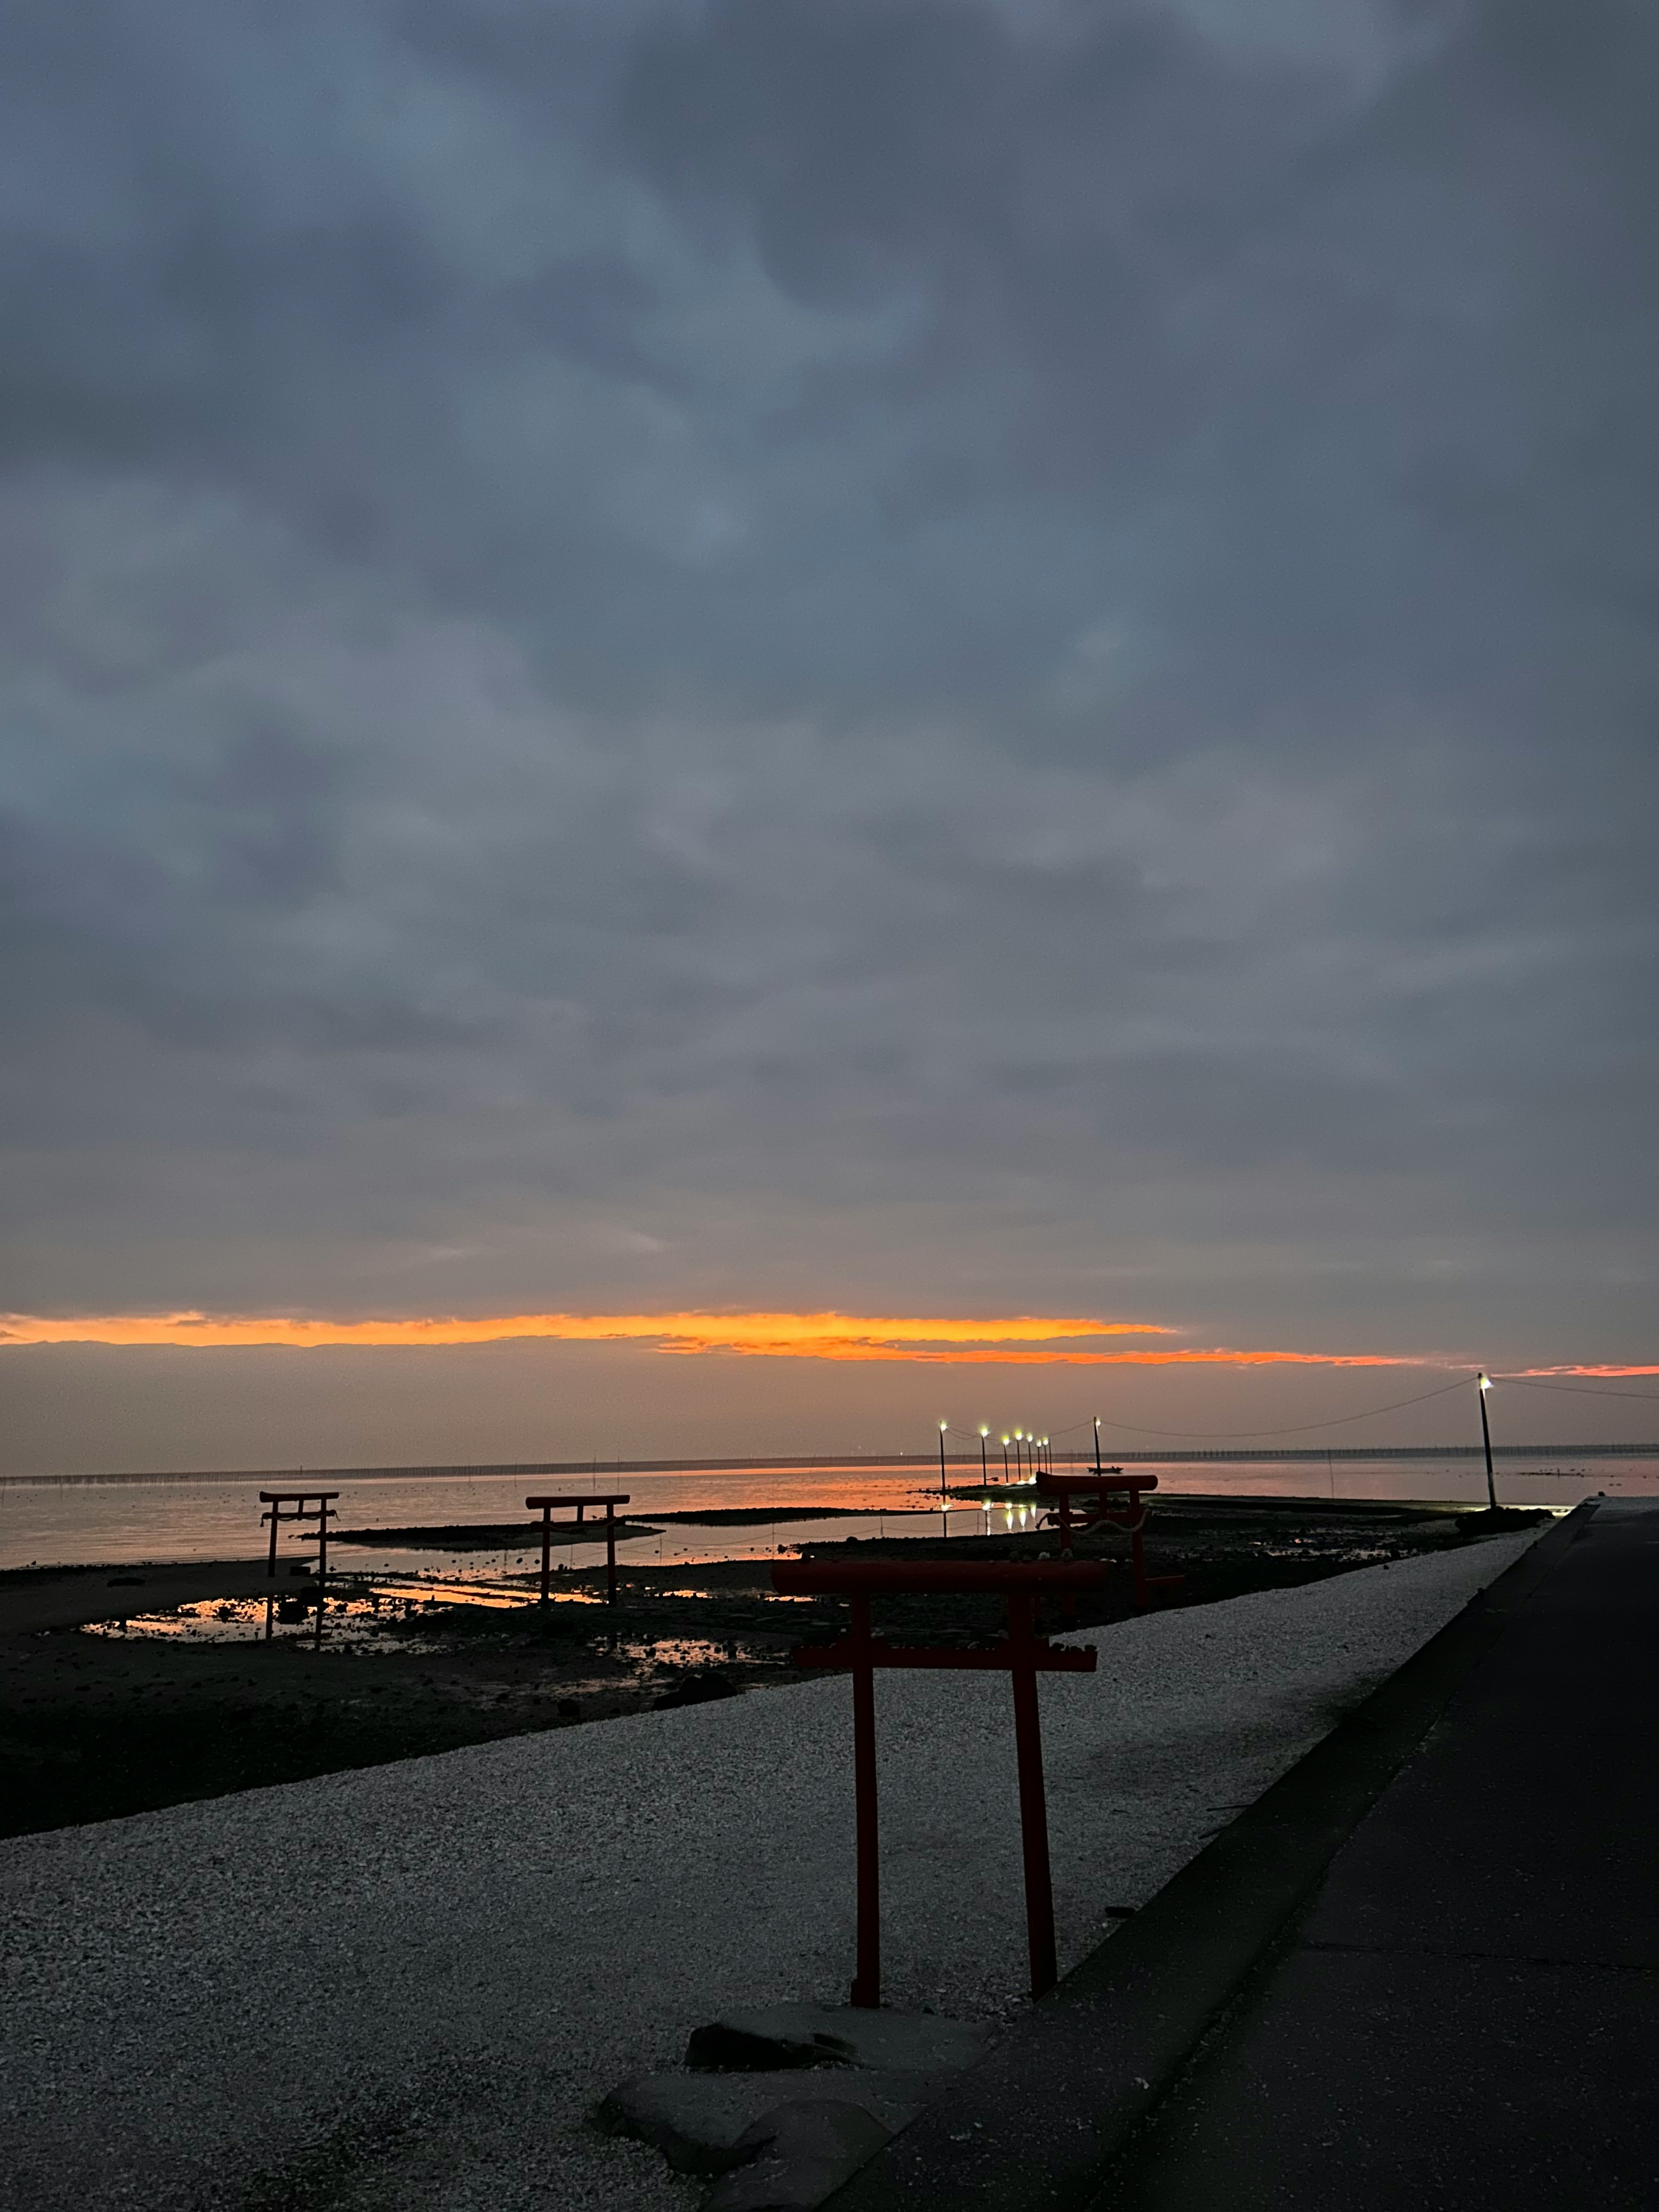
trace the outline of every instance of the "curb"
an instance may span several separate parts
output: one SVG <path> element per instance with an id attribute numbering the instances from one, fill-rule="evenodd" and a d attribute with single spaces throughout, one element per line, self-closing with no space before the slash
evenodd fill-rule
<path id="1" fill-rule="evenodd" d="M 1510 1620 L 1587 1528 L 1597 1506 L 1590 1500 L 1546 1533 L 1172 1878 L 1120 1931 L 1099 1945 L 944 2095 L 824 2202 L 819 2212 L 1081 2212 L 1097 2195 L 1109 2168 L 1309 1898 L 1338 1850 L 1428 1734 L 1462 1682 L 1504 1634 Z"/>

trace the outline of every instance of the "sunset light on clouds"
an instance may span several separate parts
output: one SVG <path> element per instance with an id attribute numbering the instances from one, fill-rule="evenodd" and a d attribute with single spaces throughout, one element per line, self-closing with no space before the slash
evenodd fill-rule
<path id="1" fill-rule="evenodd" d="M 524 1314 L 495 1317 L 416 1317 L 339 1321 L 313 1317 L 222 1316 L 184 1313 L 52 1318 L 14 1315 L 0 1317 L 0 1345 L 90 1344 L 127 1346 L 437 1348 L 536 1339 L 581 1342 L 642 1340 L 664 1352 L 684 1356 L 714 1352 L 829 1360 L 1022 1364 L 1416 1366 L 1449 1364 L 1430 1357 L 1375 1353 L 1164 1346 L 1106 1351 L 1078 1347 L 1090 1340 L 1129 1336 L 1166 1337 L 1181 1333 L 1157 1323 L 1072 1316 L 902 1317 L 822 1313 Z"/>
<path id="2" fill-rule="evenodd" d="M 1656 1346 L 1655 946 L 1650 303 L 1651 11 L 1630 0 L 1551 10 L 1384 0 L 461 0 L 171 9 L 108 0 L 88 40 L 75 9 L 30 9 L 27 62 L 0 82 L 15 155 L 0 186 L 21 283 L 0 296 L 10 416 L 0 475 L 0 986 L 9 1047 L 0 1173 L 0 1474 L 198 1461 L 892 1446 L 1006 1378 L 1031 1418 L 1253 1435 L 1449 1385 L 1395 1439 L 1479 1427 L 1449 1386 L 1478 1364 L 1515 1384 L 1492 1411 L 1504 1438 L 1646 1440 Z"/>

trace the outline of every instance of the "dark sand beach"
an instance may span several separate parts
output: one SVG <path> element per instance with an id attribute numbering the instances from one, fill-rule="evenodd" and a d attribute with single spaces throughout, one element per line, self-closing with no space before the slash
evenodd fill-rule
<path id="1" fill-rule="evenodd" d="M 604 1568 L 558 1571 L 554 1605 L 503 1607 L 483 1585 L 352 1604 L 351 1592 L 377 1587 L 352 1571 L 350 1542 L 338 1542 L 330 1573 L 331 1612 L 320 1651 L 304 1630 L 314 1618 L 314 1584 L 286 1571 L 273 1586 L 261 1561 L 17 1571 L 0 1577 L 0 1833 L 25 1834 L 614 1716 L 800 1681 L 788 1655 L 797 1643 L 833 1637 L 843 1617 L 839 1601 L 778 1602 L 763 1560 L 624 1570 L 615 1608 L 604 1602 Z M 1407 1504 L 1183 1498 L 1160 1500 L 1148 1527 L 1148 1569 L 1183 1579 L 1158 1598 L 1162 1606 L 1200 1605 L 1449 1547 L 1542 1517 Z M 887 1607 L 883 1624 L 898 1640 L 973 1640 L 996 1632 L 995 1601 L 902 1600 Z M 1052 1529 L 1018 1534 L 856 1541 L 859 1557 L 1035 1559 L 1055 1552 Z M 1121 1620 L 1133 1608 L 1126 1538 L 1094 1534 L 1079 1539 L 1076 1554 L 1125 1562 L 1068 1627 Z M 183 1607 L 230 1613 L 227 1642 L 143 1632 L 139 1622 Z M 398 1540 L 453 1551 L 497 1546 L 501 1530 L 450 1527 L 395 1531 Z M 264 1642 L 255 1617 L 274 1587 L 274 1639 Z M 823 1559 L 844 1547 L 817 1542 L 805 1549 Z"/>

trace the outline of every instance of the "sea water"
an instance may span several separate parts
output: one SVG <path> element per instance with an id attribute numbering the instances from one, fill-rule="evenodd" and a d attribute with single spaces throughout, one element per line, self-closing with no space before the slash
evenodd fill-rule
<path id="1" fill-rule="evenodd" d="M 949 1498 L 913 1463 L 902 1468 L 794 1467 L 621 1474 L 601 1468 L 577 1477 L 438 1474 L 313 1477 L 337 1489 L 341 1528 L 525 1524 L 523 1542 L 445 1554 L 426 1547 L 341 1545 L 333 1556 L 339 1565 L 368 1571 L 506 1575 L 539 1562 L 538 1517 L 526 1512 L 526 1495 L 628 1493 L 629 1518 L 740 1510 L 762 1516 L 731 1523 L 680 1520 L 618 1544 L 619 1560 L 640 1565 L 779 1556 L 809 1542 L 851 1537 L 992 1534 L 1036 1525 L 1030 1495 L 994 1480 L 982 1493 L 970 1468 L 951 1466 Z M 285 1474 L 0 1477 L 0 1568 L 75 1564 L 120 1565 L 264 1557 L 259 1489 L 298 1487 L 307 1476 Z M 1444 1457 L 1139 1463 L 1131 1473 L 1156 1475 L 1164 1494 L 1484 1504 L 1486 1482 L 1481 1461 L 1449 1453 Z M 1565 1509 L 1601 1492 L 1613 1496 L 1659 1494 L 1659 1457 L 1601 1457 L 1567 1449 L 1499 1460 L 1496 1481 L 1500 1504 Z M 556 1545 L 554 1558 L 585 1570 L 602 1556 L 603 1534 L 596 1546 Z M 282 1555 L 304 1556 L 304 1540 L 284 1530 Z"/>

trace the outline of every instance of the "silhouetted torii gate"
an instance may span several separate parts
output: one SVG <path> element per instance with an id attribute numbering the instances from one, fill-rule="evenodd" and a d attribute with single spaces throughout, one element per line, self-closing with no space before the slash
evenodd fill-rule
<path id="1" fill-rule="evenodd" d="M 540 1602 L 544 1605 L 550 1601 L 550 1559 L 553 1510 L 574 1507 L 575 1530 L 582 1530 L 586 1507 L 605 1507 L 604 1539 L 606 1547 L 609 1599 L 614 1602 L 617 1594 L 615 1507 L 629 1503 L 629 1493 L 616 1494 L 536 1495 L 526 1498 L 526 1509 L 538 1509 L 542 1514 L 541 1540 L 542 1548 Z M 592 1540 L 599 1540 L 597 1530 Z"/>
<path id="2" fill-rule="evenodd" d="M 287 1492 L 259 1492 L 259 1500 L 270 1510 L 261 1516 L 261 1523 L 270 1522 L 268 1577 L 276 1577 L 279 1524 L 316 1521 L 319 1548 L 316 1639 L 321 1644 L 326 1587 L 328 1521 L 338 1516 L 331 1502 L 342 1493 L 337 1490 L 313 1489 Z M 266 1604 L 265 1639 L 271 1640 L 273 1633 L 272 1608 L 269 1598 Z"/>

